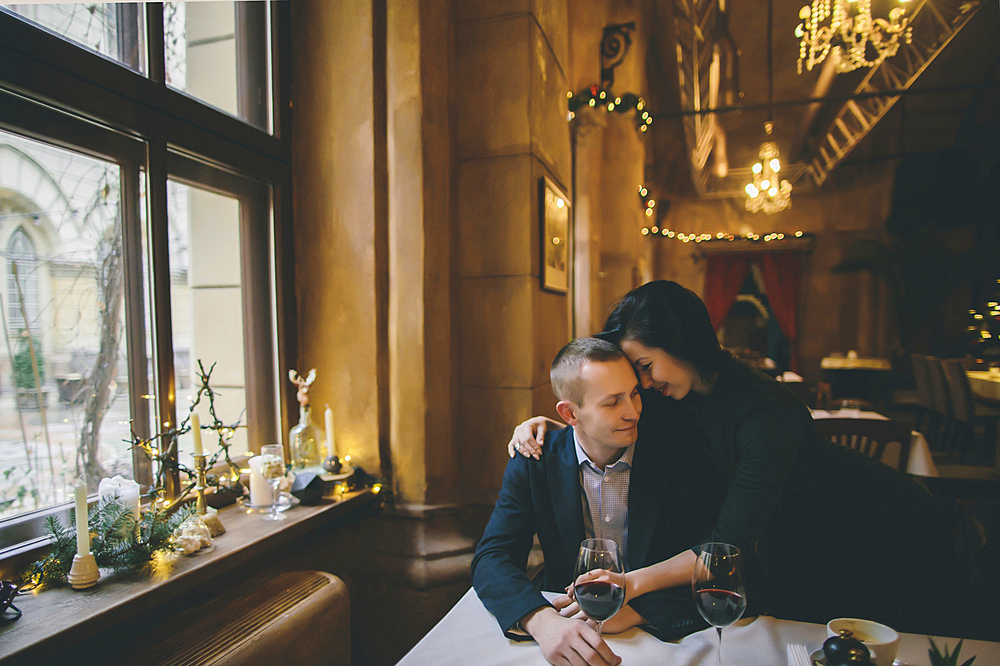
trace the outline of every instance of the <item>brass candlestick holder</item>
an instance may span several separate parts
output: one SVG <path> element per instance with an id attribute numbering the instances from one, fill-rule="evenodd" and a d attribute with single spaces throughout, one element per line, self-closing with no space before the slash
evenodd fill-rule
<path id="1" fill-rule="evenodd" d="M 208 507 L 205 497 L 207 464 L 207 455 L 195 455 L 194 458 L 196 475 L 197 475 L 195 488 L 197 492 L 196 508 L 196 512 L 203 524 L 207 526 L 213 538 L 224 534 L 226 530 L 220 519 L 216 510 Z"/>

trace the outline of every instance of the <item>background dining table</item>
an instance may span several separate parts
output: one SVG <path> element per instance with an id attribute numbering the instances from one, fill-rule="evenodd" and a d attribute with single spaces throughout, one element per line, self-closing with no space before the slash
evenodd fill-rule
<path id="1" fill-rule="evenodd" d="M 543 666 L 548 663 L 534 641 L 515 642 L 505 637 L 495 619 L 483 605 L 471 588 L 441 621 L 400 661 L 398 666 Z M 805 645 L 808 651 L 819 649 L 827 636 L 825 625 L 782 620 L 767 616 L 743 619 L 723 631 L 723 663 L 729 666 L 793 666 L 787 646 L 795 644 Z M 634 628 L 620 634 L 605 636 L 607 643 L 622 660 L 623 666 L 708 666 L 716 664 L 719 641 L 715 630 L 711 628 L 692 634 L 677 642 L 663 642 L 640 629 Z M 926 636 L 901 634 L 898 662 L 914 666 L 929 666 L 928 641 Z M 961 653 L 963 660 L 976 655 L 975 666 L 1000 666 L 1000 643 L 965 639 Z M 934 637 L 936 644 L 943 649 L 943 643 L 953 647 L 959 639 Z"/>
<path id="2" fill-rule="evenodd" d="M 978 371 L 968 370 L 966 373 L 969 379 L 970 387 L 974 394 L 978 397 L 1000 402 L 1000 372 L 986 371 Z"/>
<path id="3" fill-rule="evenodd" d="M 914 475 L 935 477 L 939 475 L 937 468 L 933 460 L 929 446 L 923 434 L 913 429 L 909 443 L 910 449 L 906 472 Z M 841 409 L 832 411 L 822 410 L 811 410 L 814 419 L 835 418 L 850 418 L 884 420 L 889 420 L 887 417 L 877 412 L 852 409 Z M 894 468 L 898 466 L 900 453 L 899 448 L 890 443 L 883 453 L 881 460 Z"/>

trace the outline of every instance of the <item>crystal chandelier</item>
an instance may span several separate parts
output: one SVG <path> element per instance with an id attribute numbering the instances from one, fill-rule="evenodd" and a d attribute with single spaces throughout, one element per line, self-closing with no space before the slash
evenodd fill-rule
<path id="1" fill-rule="evenodd" d="M 873 18 L 871 12 L 871 0 L 813 0 L 812 4 L 801 7 L 799 17 L 803 21 L 795 28 L 795 35 L 799 40 L 798 73 L 802 73 L 803 60 L 807 70 L 822 62 L 832 50 L 838 72 L 848 72 L 863 66 L 870 67 L 878 65 L 886 58 L 896 54 L 901 36 L 908 45 L 911 40 L 912 31 L 904 6 L 894 7 L 889 13 L 888 20 Z M 898 0 L 902 5 L 910 0 Z"/>
<path id="2" fill-rule="evenodd" d="M 780 164 L 778 147 L 774 141 L 765 141 L 760 148 L 759 155 L 760 161 L 752 166 L 753 182 L 747 184 L 745 189 L 749 198 L 745 202 L 746 210 L 753 212 L 763 211 L 768 214 L 787 209 L 791 206 L 790 195 L 792 187 L 788 180 L 779 180 Z M 772 124 L 769 120 L 765 125 L 765 131 L 769 137 L 772 130 Z"/>

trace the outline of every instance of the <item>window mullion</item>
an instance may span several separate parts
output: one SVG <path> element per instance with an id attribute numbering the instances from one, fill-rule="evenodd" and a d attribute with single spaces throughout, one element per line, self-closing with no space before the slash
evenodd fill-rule
<path id="1" fill-rule="evenodd" d="M 161 139 L 149 143 L 148 166 L 148 254 L 150 258 L 152 342 L 157 387 L 156 400 L 158 431 L 164 433 L 160 443 L 161 448 L 175 463 L 177 458 L 176 438 L 167 433 L 176 427 L 176 407 L 175 380 L 170 293 L 171 283 L 169 253 L 167 186 L 167 143 Z M 164 490 L 167 499 L 171 500 L 177 497 L 180 490 L 180 479 L 176 464 L 170 466 L 171 472 L 164 475 Z"/>
<path id="2" fill-rule="evenodd" d="M 163 3 L 155 2 L 145 4 L 146 20 L 146 42 L 148 62 L 148 69 L 147 76 L 149 80 L 165 86 L 165 57 L 164 34 L 164 12 Z"/>
<path id="3" fill-rule="evenodd" d="M 127 359 L 129 364 L 130 389 L 129 395 L 132 432 L 146 440 L 150 435 L 150 412 L 153 403 L 149 400 L 148 363 L 146 352 L 145 307 L 143 271 L 143 233 L 140 212 L 140 194 L 142 174 L 137 163 L 125 163 L 122 169 L 121 213 L 123 217 L 122 242 L 125 298 Z M 152 483 L 152 465 L 146 453 L 139 449 L 133 449 L 132 454 L 134 477 L 146 490 Z"/>

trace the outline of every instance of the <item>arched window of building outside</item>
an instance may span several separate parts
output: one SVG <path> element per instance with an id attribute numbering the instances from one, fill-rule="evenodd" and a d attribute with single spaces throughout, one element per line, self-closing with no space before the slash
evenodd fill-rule
<path id="1" fill-rule="evenodd" d="M 18 227 L 11 236 L 7 246 L 7 275 L 8 291 L 7 295 L 8 313 L 7 320 L 10 334 L 15 335 L 25 328 L 37 334 L 38 330 L 38 278 L 37 274 L 38 260 L 34 244 L 22 228 Z"/>

